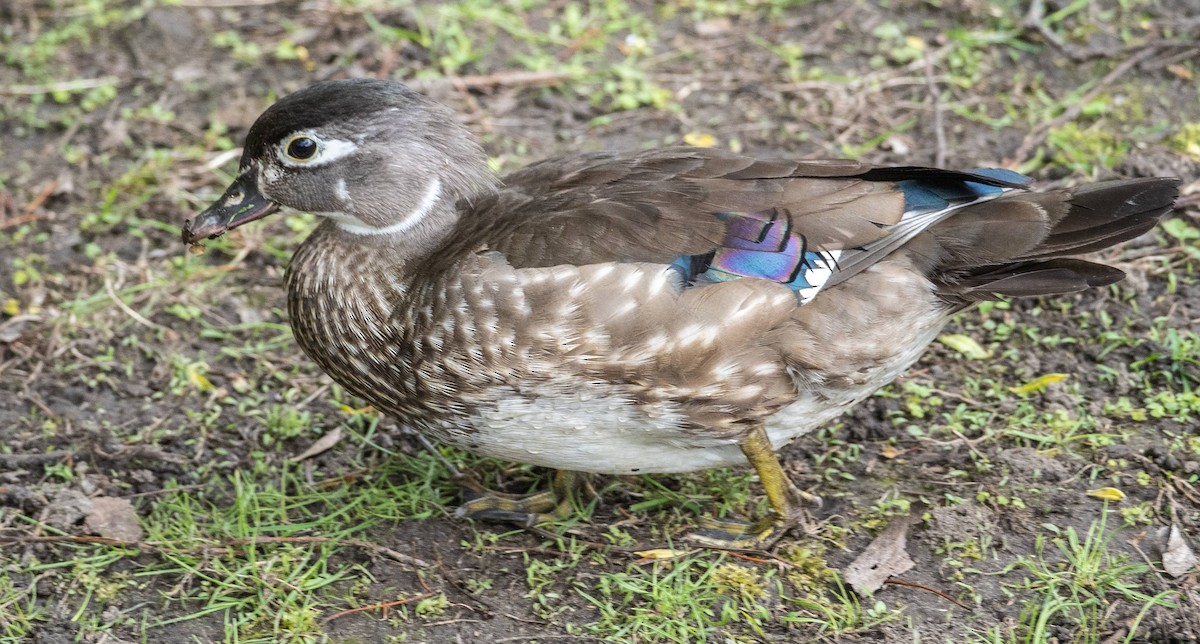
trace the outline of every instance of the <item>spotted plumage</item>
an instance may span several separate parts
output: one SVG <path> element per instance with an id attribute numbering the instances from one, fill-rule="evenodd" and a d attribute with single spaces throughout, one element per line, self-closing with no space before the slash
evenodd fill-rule
<path id="1" fill-rule="evenodd" d="M 628 154 L 589 154 L 550 159 L 497 178 L 475 140 L 444 108 L 394 82 L 360 80 L 320 83 L 277 102 L 251 127 L 237 178 L 223 199 L 183 229 L 191 243 L 269 214 L 281 206 L 321 214 L 325 220 L 295 254 L 287 274 L 289 312 L 299 345 L 337 382 L 420 432 L 473 452 L 565 470 L 609 473 L 678 472 L 749 462 L 759 471 L 779 517 L 778 528 L 795 520 L 797 492 L 787 483 L 771 451 L 842 413 L 911 366 L 953 313 L 974 302 L 997 297 L 1070 293 L 1121 279 L 1117 269 L 1065 256 L 1107 247 L 1150 229 L 1175 198 L 1177 181 L 1167 179 L 1126 180 L 1046 193 L 1029 192 L 1027 178 L 1005 170 L 954 171 L 911 167 L 889 168 L 842 160 L 763 160 L 713 149 L 671 148 Z"/>

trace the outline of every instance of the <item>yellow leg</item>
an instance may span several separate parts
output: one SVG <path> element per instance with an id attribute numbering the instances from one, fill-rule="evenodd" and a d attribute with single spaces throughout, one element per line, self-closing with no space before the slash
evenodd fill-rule
<path id="1" fill-rule="evenodd" d="M 707 546 L 729 549 L 758 549 L 769 547 L 789 530 L 803 521 L 802 500 L 820 505 L 820 498 L 798 490 L 791 482 L 782 468 L 764 429 L 760 426 L 744 438 L 739 446 L 759 476 L 773 510 L 773 514 L 753 522 L 722 520 L 706 517 L 700 519 L 700 531 L 689 535 L 690 539 Z"/>
<path id="2" fill-rule="evenodd" d="M 565 470 L 555 470 L 550 490 L 526 496 L 509 495 L 488 490 L 476 483 L 470 482 L 463 487 L 467 499 L 455 512 L 456 517 L 487 521 L 513 523 L 530 526 L 545 522 L 560 520 L 569 516 L 572 511 L 572 499 L 578 489 L 585 487 L 590 491 L 590 485 L 586 485 L 581 473 Z"/>

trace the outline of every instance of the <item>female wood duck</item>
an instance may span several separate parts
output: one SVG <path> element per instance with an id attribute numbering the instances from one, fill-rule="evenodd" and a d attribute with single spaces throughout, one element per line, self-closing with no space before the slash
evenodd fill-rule
<path id="1" fill-rule="evenodd" d="M 476 140 L 448 109 L 395 82 L 359 79 L 321 82 L 277 101 L 249 130 L 237 177 L 219 201 L 183 227 L 183 241 L 191 244 L 287 208 L 325 218 L 294 256 L 286 277 L 291 324 L 302 349 L 345 388 L 426 435 L 467 451 L 557 469 L 555 492 L 513 501 L 490 495 L 469 501 L 461 513 L 480 518 L 530 517 L 563 508 L 577 471 L 616 474 L 681 472 L 750 463 L 761 478 L 775 515 L 755 524 L 709 521 L 698 538 L 712 544 L 742 547 L 767 545 L 800 520 L 800 493 L 786 478 L 774 450 L 846 411 L 911 366 L 955 311 L 997 297 L 1066 294 L 1116 282 L 1122 271 L 1066 256 L 1109 247 L 1151 229 L 1177 196 L 1177 179 L 1158 178 L 1115 181 L 1044 193 L 1027 192 L 1029 178 L 1003 169 L 955 171 L 915 167 L 878 167 L 847 160 L 763 160 L 714 149 L 679 147 L 626 154 L 582 154 L 543 161 L 498 179 Z"/>

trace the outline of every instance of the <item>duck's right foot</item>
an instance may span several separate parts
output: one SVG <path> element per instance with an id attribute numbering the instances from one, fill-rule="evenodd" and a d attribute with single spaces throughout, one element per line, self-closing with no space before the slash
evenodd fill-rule
<path id="1" fill-rule="evenodd" d="M 576 491 L 582 487 L 579 473 L 560 470 L 555 472 L 552 488 L 546 491 L 525 496 L 508 494 L 488 490 L 474 481 L 467 481 L 464 485 L 464 503 L 455 510 L 455 517 L 492 522 L 511 523 L 526 527 L 548 522 L 558 521 L 570 516 L 573 509 L 572 499 Z"/>

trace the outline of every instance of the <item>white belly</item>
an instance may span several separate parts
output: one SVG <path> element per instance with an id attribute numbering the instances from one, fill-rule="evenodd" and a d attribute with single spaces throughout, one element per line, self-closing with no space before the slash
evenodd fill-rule
<path id="1" fill-rule="evenodd" d="M 622 399 L 606 386 L 593 385 L 585 390 L 542 392 L 532 398 L 515 394 L 472 418 L 467 431 L 454 428 L 431 428 L 438 438 L 467 451 L 506 460 L 574 471 L 617 474 L 683 472 L 725 466 L 745 462 L 735 439 L 708 438 L 694 430 L 683 430 L 684 417 L 673 404 L 665 404 L 651 409 Z"/>
<path id="2" fill-rule="evenodd" d="M 614 399 L 571 396 L 543 396 L 534 399 L 514 398 L 474 418 L 471 431 L 434 429 L 437 438 L 462 449 L 494 458 L 566 470 L 612 474 L 675 473 L 747 464 L 736 438 L 705 437 L 699 430 L 681 429 L 683 417 L 676 411 L 665 409 L 655 417 L 642 413 L 642 407 Z M 766 429 L 773 445 L 779 448 L 844 412 L 854 401 L 841 405 L 817 404 L 810 395 L 805 397 L 766 420 Z"/>
<path id="3" fill-rule="evenodd" d="M 746 464 L 736 438 L 703 435 L 703 430 L 683 429 L 685 418 L 679 407 L 668 401 L 652 407 L 627 400 L 617 386 L 594 382 L 587 386 L 557 386 L 531 391 L 511 391 L 495 396 L 499 402 L 456 424 L 426 427 L 437 439 L 470 452 L 506 460 L 566 470 L 612 474 L 675 473 Z M 765 420 L 765 428 L 776 449 L 832 420 L 898 376 L 917 360 L 942 327 L 941 319 L 929 320 L 914 342 L 907 342 L 894 357 L 861 375 L 862 386 L 801 391 L 796 401 Z"/>

